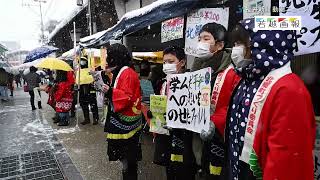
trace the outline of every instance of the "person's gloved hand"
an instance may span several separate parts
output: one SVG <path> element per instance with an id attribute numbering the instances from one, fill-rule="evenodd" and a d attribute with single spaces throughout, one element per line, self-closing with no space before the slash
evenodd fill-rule
<path id="1" fill-rule="evenodd" d="M 169 131 L 172 131 L 172 128 L 167 126 L 167 124 L 166 124 L 162 127 L 165 129 Z M 166 121 L 166 113 L 164 113 L 163 116 Z"/>
<path id="2" fill-rule="evenodd" d="M 213 122 L 211 120 L 210 122 L 210 126 L 208 131 L 201 130 L 203 131 L 200 133 L 200 138 L 204 141 L 210 141 L 213 137 L 215 133 L 215 126 Z"/>
<path id="3" fill-rule="evenodd" d="M 151 111 L 149 109 L 147 112 L 147 116 L 149 119 L 153 118 L 153 115 Z"/>
<path id="4" fill-rule="evenodd" d="M 168 125 L 164 125 L 163 128 L 169 131 L 172 131 L 172 128 L 167 126 Z"/>

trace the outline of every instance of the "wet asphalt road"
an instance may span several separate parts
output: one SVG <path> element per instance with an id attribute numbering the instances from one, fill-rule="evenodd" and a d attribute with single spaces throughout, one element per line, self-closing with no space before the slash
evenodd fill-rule
<path id="1" fill-rule="evenodd" d="M 95 126 L 90 124 L 85 126 L 77 125 L 77 119 L 80 123 L 83 120 L 81 110 L 77 110 L 77 118 L 71 120 L 71 125 L 68 127 L 59 127 L 52 123 L 51 119 L 54 115 L 54 111 L 46 103 L 47 98 L 46 94 L 42 93 L 43 109 L 41 110 L 31 111 L 28 94 L 19 89 L 15 92 L 15 96 L 8 102 L 4 103 L 0 102 L 0 158 L 45 150 L 49 150 L 53 152 L 66 179 L 72 179 L 79 180 L 83 179 L 92 180 L 117 180 L 121 179 L 121 166 L 119 162 L 109 162 L 106 155 L 107 142 L 105 140 L 105 134 L 103 131 L 103 123 Z M 164 168 L 156 165 L 152 164 L 153 152 L 152 137 L 149 135 L 144 135 L 142 139 L 143 159 L 139 164 L 139 180 L 165 180 Z"/>

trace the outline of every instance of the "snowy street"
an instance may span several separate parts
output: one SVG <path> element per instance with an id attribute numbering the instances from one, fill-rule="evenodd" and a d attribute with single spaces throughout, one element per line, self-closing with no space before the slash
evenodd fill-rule
<path id="1" fill-rule="evenodd" d="M 0 136 L 1 140 L 0 149 L 0 166 L 2 166 L 0 174 L 0 179 L 33 179 L 31 178 L 40 179 L 70 179 L 79 180 L 83 179 L 92 180 L 108 179 L 113 180 L 117 180 L 121 178 L 120 171 L 120 163 L 116 162 L 108 162 L 106 154 L 106 147 L 105 134 L 103 131 L 103 125 L 94 126 L 90 124 L 85 126 L 80 125 L 76 127 L 76 119 L 71 119 L 71 125 L 67 127 L 59 127 L 53 123 L 51 119 L 55 113 L 50 106 L 46 105 L 47 95 L 42 92 L 42 100 L 44 105 L 42 110 L 31 111 L 29 100 L 29 95 L 19 89 L 15 92 L 15 96 L 8 102 L 0 103 Z M 143 138 L 143 161 L 139 163 L 139 173 L 140 179 L 165 179 L 164 171 L 158 166 L 152 164 L 153 150 L 151 135 L 145 135 Z M 82 122 L 82 114 L 79 110 L 78 119 Z"/>

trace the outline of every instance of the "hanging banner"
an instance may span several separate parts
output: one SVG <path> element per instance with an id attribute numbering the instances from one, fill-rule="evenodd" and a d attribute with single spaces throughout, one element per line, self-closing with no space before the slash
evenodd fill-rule
<path id="1" fill-rule="evenodd" d="M 207 131 L 209 130 L 210 114 L 210 108 L 211 76 L 211 68 L 206 68 L 198 71 L 181 74 L 175 74 L 167 76 L 167 93 L 168 98 L 167 102 L 166 121 L 168 126 L 174 128 L 185 129 L 199 133 L 203 130 Z"/>
<path id="2" fill-rule="evenodd" d="M 184 19 L 184 18 L 185 17 L 178 17 L 162 22 L 161 31 L 161 41 L 162 43 L 173 40 L 183 38 Z"/>
<path id="3" fill-rule="evenodd" d="M 163 128 L 163 127 L 166 123 L 166 121 L 164 115 L 166 114 L 167 100 L 167 96 L 163 95 L 151 95 L 150 98 L 150 110 L 152 113 L 153 117 L 150 122 L 150 132 L 153 132 L 159 134 L 164 134 L 169 135 L 169 131 L 168 130 Z"/>
<path id="4" fill-rule="evenodd" d="M 271 0 L 243 0 L 243 18 L 245 19 L 249 18 L 253 18 L 256 16 L 271 16 Z"/>
<path id="5" fill-rule="evenodd" d="M 320 52 L 320 10 L 320 0 L 302 0 L 298 1 L 294 0 L 279 0 L 279 6 L 280 16 L 301 16 L 302 20 L 302 27 L 300 31 L 297 31 L 297 40 L 298 44 L 295 48 L 294 55 L 300 55 L 313 53 Z"/>
<path id="6" fill-rule="evenodd" d="M 186 29 L 185 42 L 185 52 L 186 54 L 195 56 L 196 54 L 196 50 L 198 41 L 198 37 L 200 32 L 203 25 L 214 22 L 223 25 L 226 29 L 228 28 L 229 12 L 229 8 L 204 8 L 196 11 L 192 13 L 188 14 L 187 21 Z"/>

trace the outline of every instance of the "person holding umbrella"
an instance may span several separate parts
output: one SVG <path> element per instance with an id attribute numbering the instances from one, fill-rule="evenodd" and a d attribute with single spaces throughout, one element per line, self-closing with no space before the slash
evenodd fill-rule
<path id="1" fill-rule="evenodd" d="M 69 123 L 69 112 L 71 108 L 73 99 L 73 88 L 72 88 L 74 83 L 73 70 L 67 63 L 59 59 L 55 58 L 46 58 L 40 62 L 36 67 L 49 70 L 54 70 L 56 71 L 54 79 L 54 83 L 44 88 L 40 88 L 45 90 L 49 95 L 48 104 L 54 108 L 57 116 L 53 118 L 55 123 L 58 123 L 59 126 L 67 126 Z"/>

